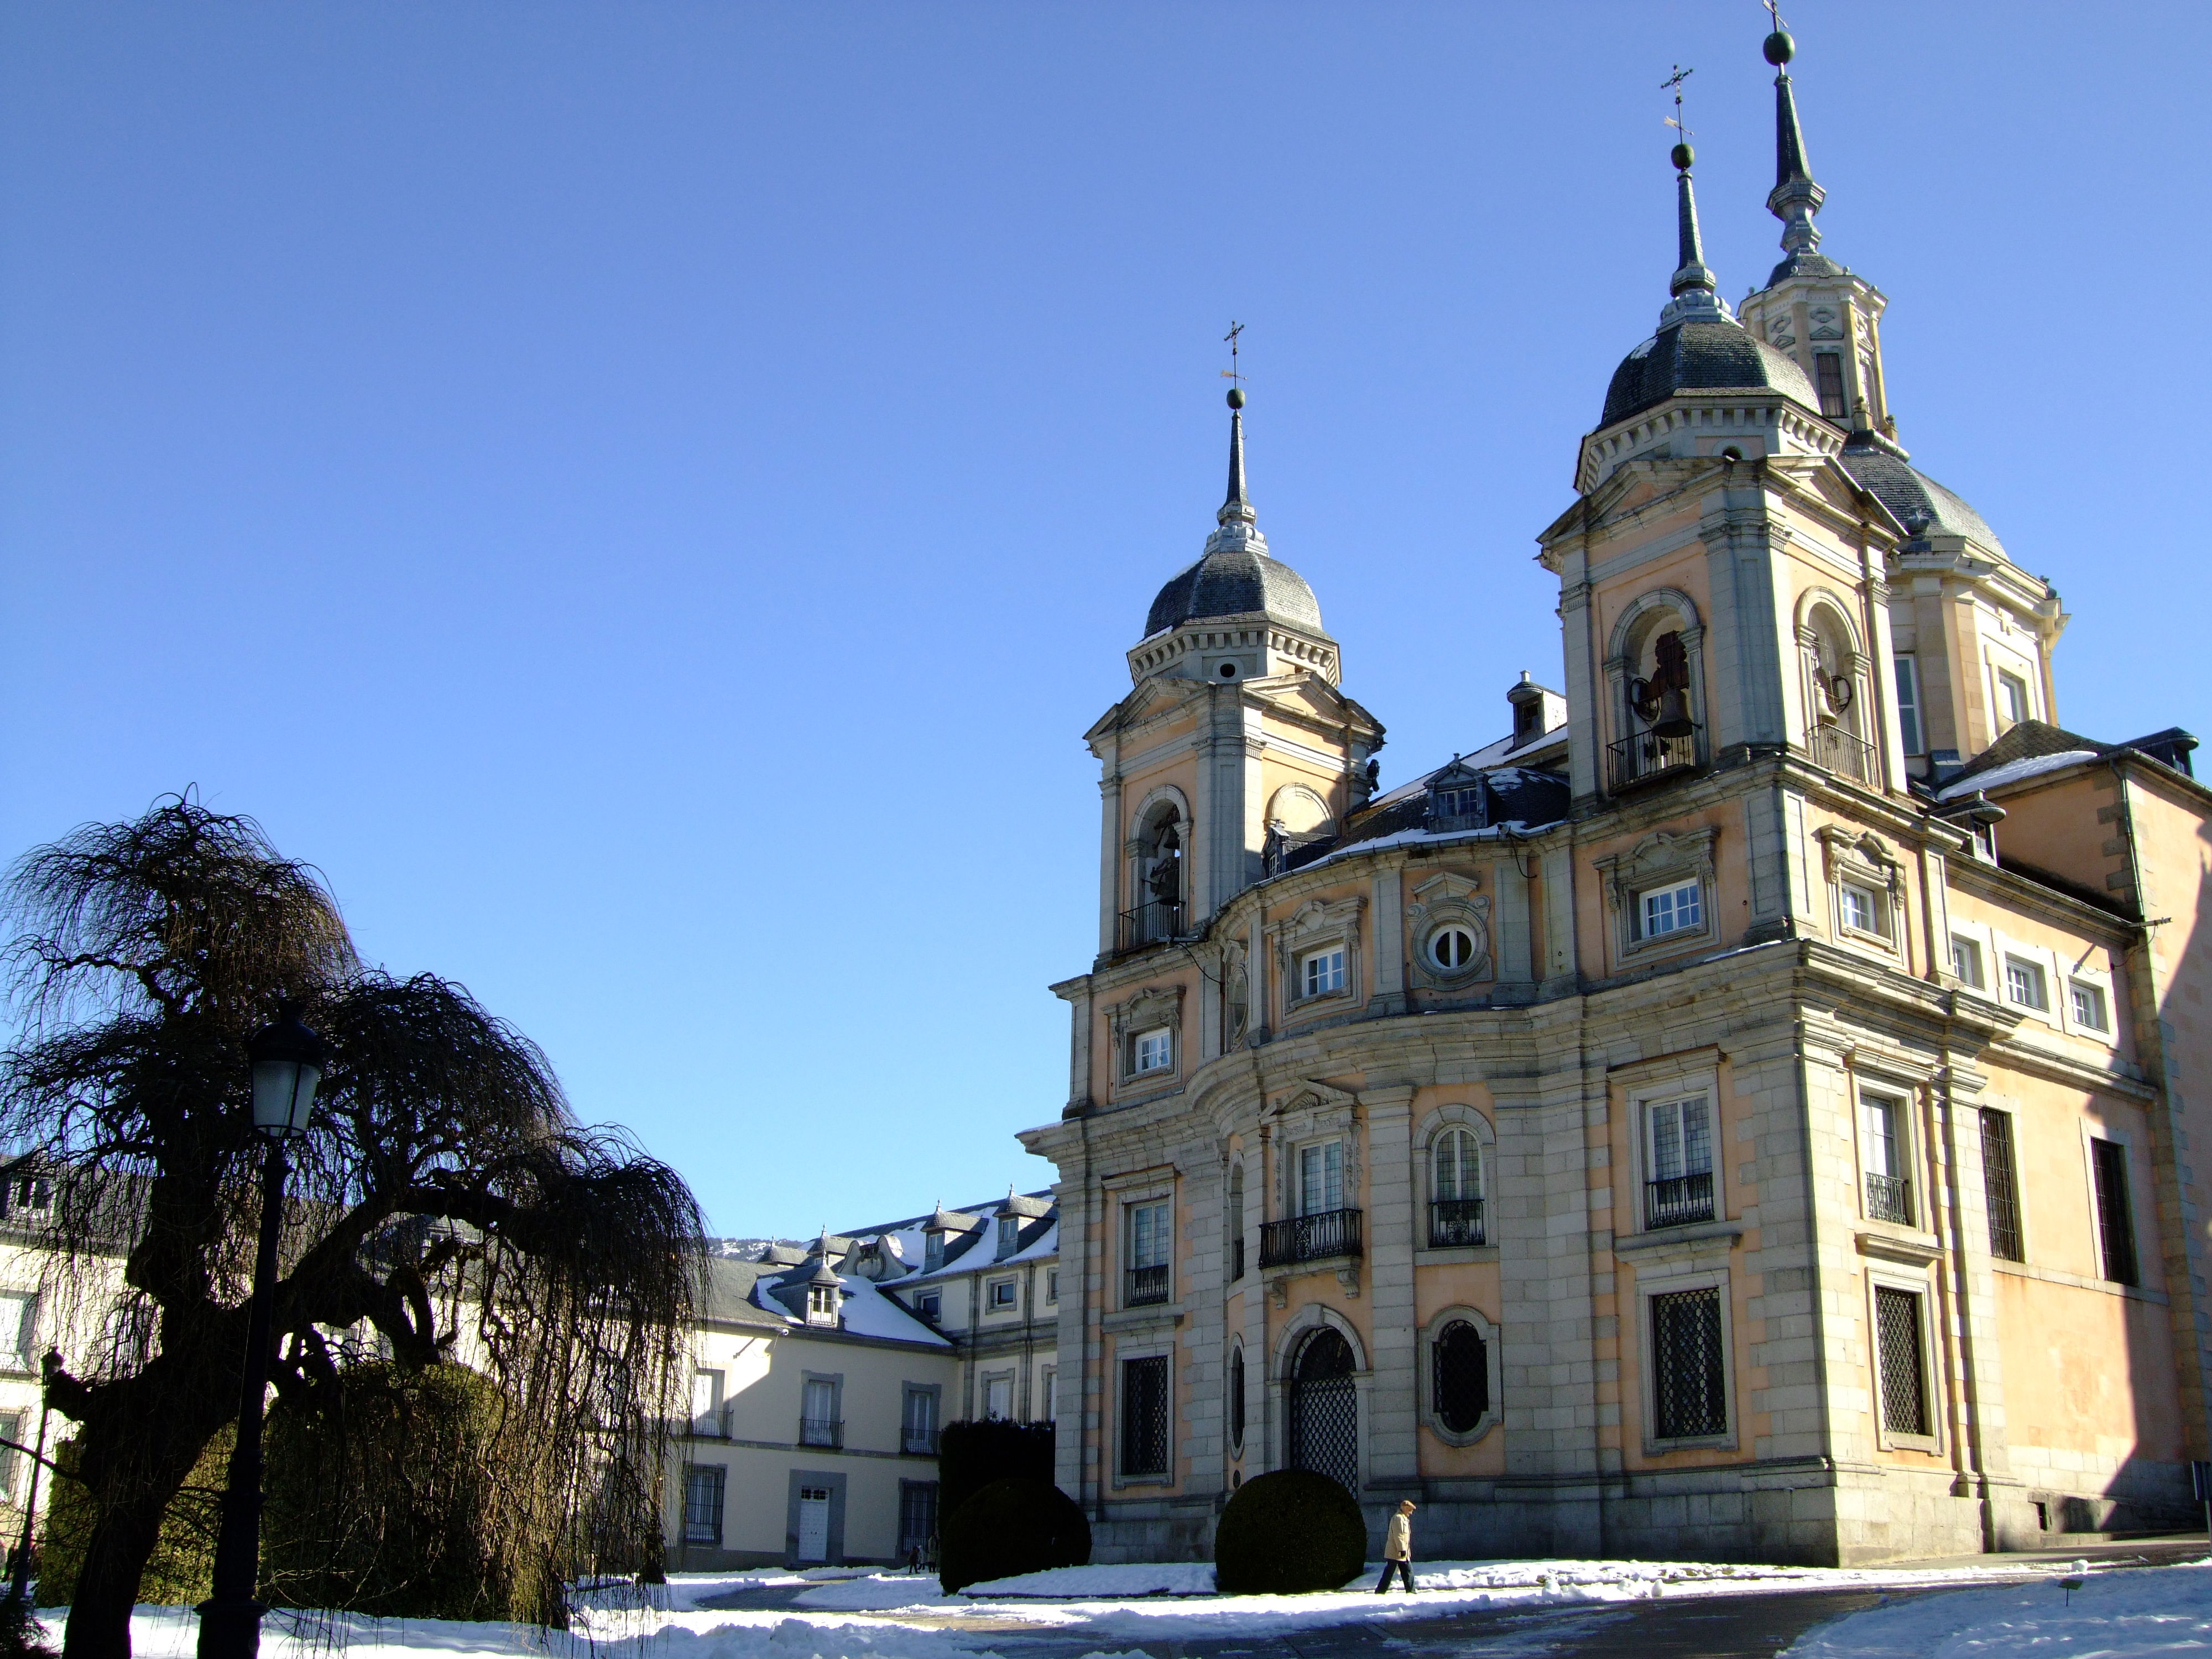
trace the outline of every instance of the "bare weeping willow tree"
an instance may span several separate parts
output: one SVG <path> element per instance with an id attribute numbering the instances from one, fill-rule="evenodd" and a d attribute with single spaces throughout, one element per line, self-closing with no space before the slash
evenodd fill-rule
<path id="1" fill-rule="evenodd" d="M 289 1410 L 338 1410 L 346 1332 L 362 1334 L 400 1368 L 458 1360 L 484 1372 L 503 1404 L 495 1437 L 502 1501 L 486 1506 L 487 1549 L 546 1581 L 635 1570 L 657 1559 L 665 1438 L 681 1408 L 678 1358 L 697 1291 L 698 1208 L 681 1178 L 611 1131 L 577 1125 L 541 1051 L 453 984 L 427 975 L 400 980 L 359 964 L 334 902 L 311 869 L 278 856 L 252 820 L 214 814 L 190 796 L 164 799 L 136 822 L 86 826 L 19 860 L 7 885 L 17 1042 L 0 1060 L 0 1139 L 33 1159 L 51 1185 L 46 1286 L 64 1328 L 104 1334 L 52 1380 L 51 1401 L 77 1425 L 77 1467 L 95 1512 L 64 1639 L 68 1659 L 125 1659 L 131 1606 L 167 1505 L 238 1405 L 258 1198 L 246 1044 L 284 995 L 332 1048 L 309 1136 L 298 1144 L 275 1309 L 276 1383 Z"/>

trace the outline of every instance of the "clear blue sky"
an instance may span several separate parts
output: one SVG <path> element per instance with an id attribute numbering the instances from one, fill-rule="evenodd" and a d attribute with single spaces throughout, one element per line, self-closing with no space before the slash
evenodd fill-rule
<path id="1" fill-rule="evenodd" d="M 1095 938 L 1096 769 L 1079 735 L 1116 696 L 1152 592 L 1197 554 L 1221 492 L 1223 331 L 1246 321 L 1252 492 L 1273 549 L 1314 583 L 1355 694 L 1389 726 L 1386 781 L 1498 735 L 1516 671 L 1558 683 L 1555 586 L 1530 561 L 1615 362 L 1650 329 L 1674 259 L 1662 77 L 1686 63 L 1710 261 L 1735 299 L 1777 259 L 1764 13 L 1749 0 L 1677 5 L 33 5 L 0 9 L 0 851 L 193 786 L 324 869 L 370 958 L 457 977 L 547 1047 L 585 1117 L 623 1121 L 687 1173 L 725 1233 L 846 1225 L 1050 1179 L 1010 1138 L 1066 1099 L 1065 1010 L 1043 988 L 1087 966 Z M 2057 659 L 2063 720 L 2115 739 L 2178 721 L 2209 735 L 2198 404 L 2206 385 L 2203 8 L 1817 3 L 1790 9 L 1827 251 L 1884 288 L 1892 403 L 1917 464 L 1970 499 L 2075 613 Z"/>

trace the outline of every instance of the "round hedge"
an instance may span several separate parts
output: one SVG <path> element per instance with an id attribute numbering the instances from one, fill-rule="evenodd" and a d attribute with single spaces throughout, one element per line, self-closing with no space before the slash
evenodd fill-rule
<path id="1" fill-rule="evenodd" d="M 958 1505 L 941 1524 L 939 1553 L 940 1584 L 945 1594 L 955 1594 L 969 1584 L 1060 1567 L 1088 1565 L 1091 1551 L 1091 1528 L 1079 1505 L 1052 1484 L 1034 1480 L 1005 1479 L 985 1486 Z"/>
<path id="2" fill-rule="evenodd" d="M 1339 1481 L 1311 1471 L 1279 1469 L 1244 1482 L 1229 1501 L 1218 1524 L 1214 1541 L 1217 1589 L 1223 1594 L 1291 1594 L 1337 1589 L 1361 1574 L 1366 1558 L 1367 1527 L 1358 1504 Z"/>

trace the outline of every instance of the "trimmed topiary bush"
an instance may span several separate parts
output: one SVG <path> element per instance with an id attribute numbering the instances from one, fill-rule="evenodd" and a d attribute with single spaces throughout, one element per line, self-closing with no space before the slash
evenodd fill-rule
<path id="1" fill-rule="evenodd" d="M 939 1458 L 940 1514 L 947 1515 L 988 1486 L 1002 1480 L 1017 1479 L 1054 1484 L 1055 1466 L 1055 1430 L 1052 1423 L 1018 1423 L 1000 1419 L 947 1423 L 941 1431 Z"/>
<path id="2" fill-rule="evenodd" d="M 1091 1549 L 1090 1527 L 1079 1505 L 1054 1486 L 1040 1480 L 1012 1479 L 993 1482 L 951 1511 L 940 1525 L 939 1577 L 944 1593 L 953 1594 L 972 1583 L 1060 1567 L 1088 1565 Z"/>
<path id="3" fill-rule="evenodd" d="M 1309 1471 L 1281 1469 L 1246 1481 L 1231 1498 L 1218 1523 L 1214 1543 L 1217 1588 L 1223 1594 L 1292 1594 L 1337 1589 L 1361 1574 L 1366 1557 L 1367 1526 L 1360 1507 L 1343 1486 L 1329 1477 Z"/>

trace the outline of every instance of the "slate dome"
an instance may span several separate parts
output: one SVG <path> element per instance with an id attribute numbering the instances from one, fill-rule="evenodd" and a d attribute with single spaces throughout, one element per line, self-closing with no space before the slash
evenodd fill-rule
<path id="1" fill-rule="evenodd" d="M 1772 390 L 1817 414 L 1820 402 L 1804 373 L 1794 359 L 1760 341 L 1733 322 L 1686 320 L 1668 325 L 1633 349 L 1615 371 L 1608 387 L 1599 426 L 1609 426 L 1657 404 L 1681 390 Z"/>
<path id="2" fill-rule="evenodd" d="M 1200 559 L 1167 581 L 1150 606 L 1145 633 L 1147 638 L 1188 621 L 1263 613 L 1316 633 L 1323 630 L 1320 606 L 1310 586 L 1290 567 L 1246 545 L 1211 546 Z"/>

